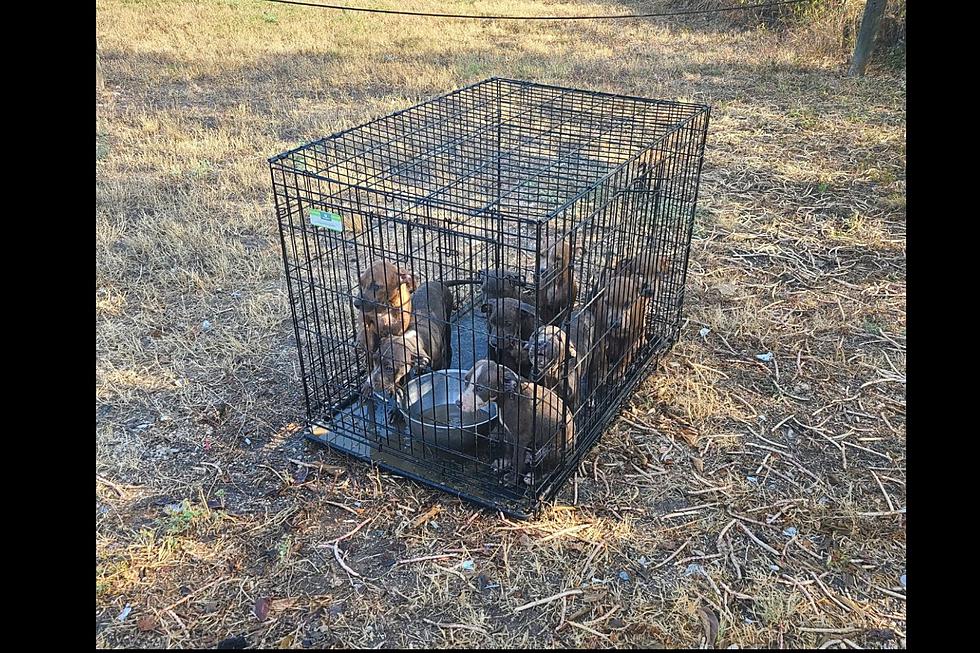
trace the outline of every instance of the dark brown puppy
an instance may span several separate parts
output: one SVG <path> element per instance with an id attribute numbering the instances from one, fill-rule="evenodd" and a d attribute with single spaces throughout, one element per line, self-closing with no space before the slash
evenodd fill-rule
<path id="1" fill-rule="evenodd" d="M 358 342 L 365 350 L 369 369 L 375 365 L 375 355 L 380 345 L 381 339 L 387 336 L 403 334 L 408 328 L 411 320 L 411 293 L 415 290 L 417 285 L 411 273 L 388 261 L 378 260 L 360 275 L 358 281 L 358 297 L 353 300 L 353 306 L 361 311 L 357 331 Z"/>
<path id="2" fill-rule="evenodd" d="M 453 297 L 446 284 L 433 281 L 422 284 L 412 295 L 412 328 L 417 331 L 424 350 L 428 356 L 433 370 L 445 369 L 449 366 L 451 355 L 451 337 L 449 320 L 455 308 Z"/>
<path id="3" fill-rule="evenodd" d="M 479 302 L 480 311 L 486 315 L 491 311 L 491 303 L 498 299 L 509 297 L 533 304 L 533 294 L 529 290 L 523 273 L 517 270 L 504 268 L 506 269 L 488 269 L 480 271 L 478 277 L 481 288 Z"/>
<path id="4" fill-rule="evenodd" d="M 542 322 L 548 324 L 560 323 L 567 318 L 569 312 L 577 297 L 578 287 L 572 269 L 573 258 L 576 250 L 572 246 L 570 236 L 560 237 L 550 235 L 544 240 L 539 257 L 539 286 L 537 294 L 537 306 Z"/>
<path id="5" fill-rule="evenodd" d="M 496 362 L 511 368 L 521 374 L 527 374 L 530 370 L 530 360 L 524 345 L 534 332 L 537 324 L 534 307 L 514 298 L 507 297 L 494 299 L 489 305 L 488 325 L 489 337 L 488 356 Z"/>
<path id="6" fill-rule="evenodd" d="M 431 366 L 432 371 L 448 368 L 451 357 L 451 344 L 449 319 L 454 309 L 453 297 L 446 285 L 439 282 L 428 282 L 418 287 L 411 297 L 412 319 L 409 330 L 403 334 L 388 336 L 382 340 L 377 363 L 363 386 L 362 391 L 367 395 L 372 389 L 393 392 L 401 385 L 401 381 L 413 368 Z"/>
<path id="7" fill-rule="evenodd" d="M 579 310 L 574 313 L 566 330 L 553 325 L 539 327 L 525 345 L 532 364 L 531 380 L 556 391 L 574 411 L 579 405 L 582 382 L 586 382 L 594 355 L 593 346 L 595 323 L 591 310 Z"/>
<path id="8" fill-rule="evenodd" d="M 483 358 L 466 375 L 466 387 L 456 405 L 464 412 L 475 412 L 494 400 L 498 407 L 507 442 L 512 448 L 509 456 L 496 464 L 500 468 L 508 468 L 507 481 L 516 485 L 521 482 L 530 484 L 550 472 L 561 459 L 562 454 L 571 455 L 575 440 L 572 412 L 566 408 L 560 397 L 554 391 L 521 378 L 514 370 Z"/>
<path id="9" fill-rule="evenodd" d="M 602 379 L 596 379 L 596 384 L 613 382 L 621 371 L 626 369 L 632 361 L 636 352 L 642 345 L 646 329 L 645 320 L 651 292 L 645 279 L 637 274 L 625 273 L 613 277 L 603 286 L 601 295 L 595 302 L 596 330 L 596 338 L 602 345 L 607 363 Z"/>

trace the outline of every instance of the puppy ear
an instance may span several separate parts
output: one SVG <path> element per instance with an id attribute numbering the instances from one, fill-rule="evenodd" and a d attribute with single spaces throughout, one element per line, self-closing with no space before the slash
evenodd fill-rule
<path id="1" fill-rule="evenodd" d="M 524 314 L 534 317 L 536 316 L 536 312 L 534 307 L 524 302 L 519 302 L 518 305 L 519 311 Z"/>
<path id="2" fill-rule="evenodd" d="M 569 342 L 568 344 L 568 348 L 567 350 L 569 359 L 570 358 L 577 358 L 578 354 L 576 349 L 573 344 Z"/>
<path id="3" fill-rule="evenodd" d="M 516 373 L 508 367 L 501 367 L 502 375 L 502 379 L 501 388 L 503 392 L 510 394 L 516 393 L 518 389 L 520 380 Z"/>
<path id="4" fill-rule="evenodd" d="M 407 285 L 409 287 L 410 291 L 414 292 L 417 288 L 417 284 L 415 279 L 411 272 L 399 269 L 399 279 L 400 283 Z"/>

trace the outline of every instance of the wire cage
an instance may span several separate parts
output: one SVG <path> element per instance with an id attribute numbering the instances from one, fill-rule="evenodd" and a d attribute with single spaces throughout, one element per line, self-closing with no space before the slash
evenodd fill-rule
<path id="1" fill-rule="evenodd" d="M 492 78 L 289 151 L 269 159 L 305 397 L 308 438 L 392 471 L 517 517 L 526 517 L 553 496 L 612 419 L 627 396 L 677 339 L 709 112 L 706 105 L 654 100 Z"/>

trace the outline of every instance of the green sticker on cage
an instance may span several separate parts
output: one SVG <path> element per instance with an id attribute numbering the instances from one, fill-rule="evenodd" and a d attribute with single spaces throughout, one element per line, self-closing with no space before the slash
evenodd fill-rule
<path id="1" fill-rule="evenodd" d="M 310 214 L 310 220 L 311 224 L 335 231 L 341 232 L 344 228 L 343 219 L 339 214 L 315 209 L 311 209 Z"/>

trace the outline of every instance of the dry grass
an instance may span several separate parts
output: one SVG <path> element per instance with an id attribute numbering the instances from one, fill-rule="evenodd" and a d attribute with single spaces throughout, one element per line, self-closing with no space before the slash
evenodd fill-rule
<path id="1" fill-rule="evenodd" d="M 806 59 L 784 39 L 766 31 L 726 31 L 707 21 L 549 24 L 441 21 L 341 14 L 252 2 L 113 2 L 97 1 L 97 35 L 105 86 L 97 91 L 96 646 L 211 646 L 228 637 L 244 636 L 250 646 L 525 646 L 752 646 L 905 646 L 905 495 L 905 71 L 854 80 L 841 77 L 842 62 Z M 655 97 L 708 101 L 713 108 L 682 339 L 659 373 L 646 382 L 553 505 L 534 521 L 517 523 L 299 442 L 293 434 L 302 406 L 265 156 L 492 74 Z M 571 2 L 547 6 L 554 13 L 622 10 L 626 2 Z M 492 5 L 502 11 L 542 12 L 542 2 L 503 0 Z M 474 2 L 417 1 L 413 7 L 475 9 Z M 522 605 L 575 590 L 579 591 L 519 611 Z"/>

